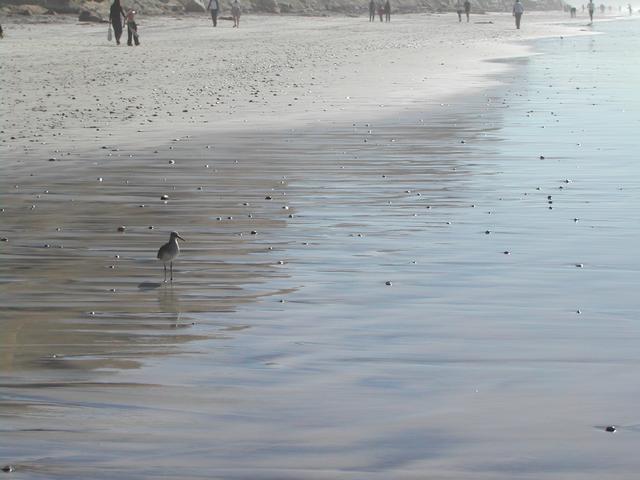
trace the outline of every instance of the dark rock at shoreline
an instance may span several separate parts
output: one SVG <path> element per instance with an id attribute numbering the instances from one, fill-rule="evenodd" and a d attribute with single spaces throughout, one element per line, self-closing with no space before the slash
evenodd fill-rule
<path id="1" fill-rule="evenodd" d="M 104 23 L 107 21 L 104 19 L 98 14 L 94 12 L 91 12 L 87 10 L 82 10 L 80 12 L 78 20 L 82 22 L 89 22 Z"/>

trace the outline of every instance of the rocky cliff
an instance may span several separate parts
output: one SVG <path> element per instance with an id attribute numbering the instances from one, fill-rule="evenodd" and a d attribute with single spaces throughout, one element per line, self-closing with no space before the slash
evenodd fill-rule
<path id="1" fill-rule="evenodd" d="M 253 13 L 316 15 L 331 15 L 336 14 L 357 15 L 364 14 L 367 10 L 368 0 L 240 0 L 244 12 Z M 90 21 L 107 18 L 110 0 L 0 0 L 0 11 L 5 15 L 80 14 L 84 12 L 84 19 Z M 144 15 L 179 14 L 204 11 L 209 0 L 120 0 L 126 8 L 134 8 Z M 439 12 L 454 11 L 458 0 L 391 0 L 393 11 L 397 13 L 426 12 Z M 472 0 L 473 10 L 477 13 L 488 11 L 510 11 L 513 3 L 511 0 Z M 526 10 L 562 10 L 563 0 L 523 0 Z M 231 0 L 220 0 L 223 13 L 230 9 Z"/>

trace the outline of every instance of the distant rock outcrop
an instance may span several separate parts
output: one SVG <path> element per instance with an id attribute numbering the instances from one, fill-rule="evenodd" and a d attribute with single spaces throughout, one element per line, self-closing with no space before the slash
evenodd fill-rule
<path id="1" fill-rule="evenodd" d="M 99 23 L 108 22 L 103 17 L 96 13 L 88 10 L 81 10 L 79 16 L 78 20 L 82 22 L 94 22 Z"/>
<path id="2" fill-rule="evenodd" d="M 364 14 L 368 9 L 368 0 L 239 0 L 244 12 L 279 14 L 321 15 L 335 14 L 358 15 Z M 111 0 L 0 0 L 0 10 L 6 14 L 40 15 L 49 11 L 62 14 L 83 14 L 86 21 L 101 21 L 107 17 Z M 133 8 L 143 15 L 152 15 L 184 13 L 204 13 L 209 0 L 121 0 L 124 8 Z M 458 0 L 391 0 L 392 11 L 396 13 L 427 12 L 454 12 Z M 472 0 L 472 12 L 480 13 L 487 11 L 511 11 L 513 0 Z M 565 4 L 562 0 L 522 0 L 526 10 L 562 10 Z M 229 12 L 232 0 L 220 0 L 222 14 Z M 89 17 L 98 19 L 90 20 Z"/>

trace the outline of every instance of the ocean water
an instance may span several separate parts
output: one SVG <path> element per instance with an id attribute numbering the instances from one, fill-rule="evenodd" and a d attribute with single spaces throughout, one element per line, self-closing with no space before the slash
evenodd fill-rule
<path id="1" fill-rule="evenodd" d="M 76 233 L 83 228 L 96 237 L 96 246 L 86 249 L 64 231 L 47 237 L 53 246 L 65 241 L 65 249 L 42 249 L 29 235 L 52 226 L 44 217 L 15 221 L 2 272 L 7 291 L 1 347 L 1 459 L 16 468 L 11 478 L 247 478 L 264 479 L 529 478 L 637 478 L 640 422 L 637 411 L 640 327 L 637 297 L 640 181 L 637 144 L 640 110 L 637 21 L 597 24 L 598 35 L 544 40 L 535 44 L 541 55 L 516 60 L 500 87 L 473 98 L 460 97 L 440 106 L 414 106 L 387 119 L 277 131 L 237 132 L 216 147 L 215 174 L 203 173 L 206 140 L 195 140 L 171 151 L 178 160 L 169 181 L 175 188 L 168 208 L 137 208 L 144 194 L 157 195 L 149 176 L 165 171 L 146 163 L 134 164 L 123 151 L 101 167 L 104 186 L 72 192 L 80 201 L 56 218 Z M 160 270 L 146 254 L 150 223 L 175 226 L 186 239 L 173 286 L 158 285 Z M 126 238 L 110 230 L 120 217 L 132 224 Z M 22 206 L 29 198 L 7 195 L 7 208 Z M 126 195 L 130 203 L 111 208 L 109 199 Z M 82 189 L 57 178 L 51 188 Z M 61 260 L 70 277 L 56 278 Z M 126 174 L 137 189 L 133 193 L 121 180 Z M 118 251 L 117 269 L 107 268 Z M 94 279 L 96 264 L 106 273 Z M 92 166 L 83 175 L 96 177 Z"/>

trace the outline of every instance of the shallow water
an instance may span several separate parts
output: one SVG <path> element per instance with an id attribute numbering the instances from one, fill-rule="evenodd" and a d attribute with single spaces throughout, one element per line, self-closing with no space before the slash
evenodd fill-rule
<path id="1" fill-rule="evenodd" d="M 2 244 L 1 423 L 0 459 L 17 467 L 11 478 L 409 478 L 635 478 L 640 430 L 636 407 L 639 324 L 636 292 L 639 182 L 635 134 L 640 120 L 640 100 L 634 80 L 640 72 L 628 59 L 638 48 L 637 21 L 598 26 L 606 35 L 539 42 L 544 55 L 517 61 L 505 87 L 478 98 L 404 111 L 382 122 L 318 126 L 287 131 L 239 131 L 210 147 L 195 137 L 158 148 L 159 153 L 100 150 L 89 164 L 73 160 L 74 178 L 44 170 L 34 177 L 2 178 L 3 235 L 10 241 Z M 154 252 L 174 228 L 187 239 L 176 265 L 174 285 L 164 285 Z M 619 427 L 614 435 L 603 431 L 610 423 Z"/>

